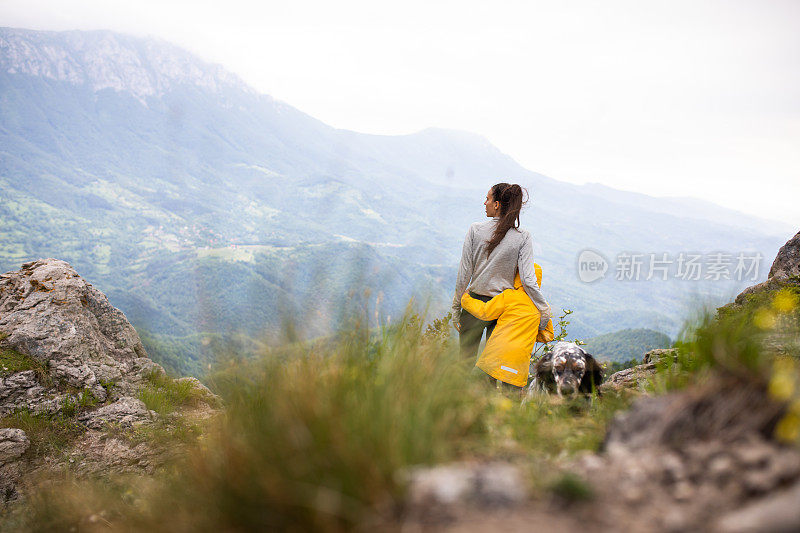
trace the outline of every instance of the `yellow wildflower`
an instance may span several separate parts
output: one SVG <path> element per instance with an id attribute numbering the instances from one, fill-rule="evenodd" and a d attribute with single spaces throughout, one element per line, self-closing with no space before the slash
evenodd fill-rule
<path id="1" fill-rule="evenodd" d="M 798 296 L 793 292 L 787 289 L 783 289 L 775 295 L 771 306 L 777 311 L 783 313 L 788 313 L 794 310 L 798 304 Z"/>
<path id="2" fill-rule="evenodd" d="M 499 394 L 492 399 L 492 403 L 495 408 L 500 411 L 506 412 L 512 409 L 514 402 L 508 398 Z"/>
<path id="3" fill-rule="evenodd" d="M 774 313 L 770 310 L 766 308 L 762 308 L 757 310 L 754 316 L 754 324 L 760 329 L 765 330 L 774 328 L 776 324 L 776 317 Z"/>
<path id="4" fill-rule="evenodd" d="M 793 411 L 789 411 L 777 424 L 775 430 L 775 437 L 780 441 L 786 443 L 792 443 L 797 441 L 800 437 L 800 415 Z"/>
<path id="5" fill-rule="evenodd" d="M 785 358 L 775 360 L 773 367 L 772 375 L 769 385 L 769 393 L 771 397 L 779 401 L 786 401 L 791 398 L 794 393 L 796 386 L 796 374 L 797 376 L 796 364 L 792 360 Z"/>
<path id="6" fill-rule="evenodd" d="M 498 404 L 498 408 L 503 411 L 508 411 L 513 407 L 513 403 L 509 398 L 503 397 Z"/>

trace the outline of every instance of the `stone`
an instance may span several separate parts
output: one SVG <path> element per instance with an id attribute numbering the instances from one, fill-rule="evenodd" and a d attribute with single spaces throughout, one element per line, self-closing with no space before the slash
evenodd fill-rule
<path id="1" fill-rule="evenodd" d="M 124 392 L 131 393 L 148 373 L 160 367 L 148 359 L 139 337 L 122 312 L 111 305 L 105 295 L 79 276 L 68 263 L 55 259 L 44 259 L 23 264 L 19 271 L 6 273 L 0 276 L 0 329 L 6 336 L 2 341 L 3 345 L 28 355 L 46 364 L 54 382 L 79 389 L 89 388 L 95 396 L 102 399 L 106 396 L 101 383 L 115 381 Z"/>
<path id="2" fill-rule="evenodd" d="M 780 249 L 769 271 L 768 278 L 775 278 L 779 280 L 786 280 L 792 277 L 800 276 L 800 231 L 795 236 L 784 244 Z"/>
<path id="3" fill-rule="evenodd" d="M 800 482 L 787 489 L 769 495 L 734 511 L 728 514 L 717 521 L 715 530 L 726 533 L 739 533 L 768 531 L 773 532 L 791 532 L 800 531 Z"/>
<path id="4" fill-rule="evenodd" d="M 732 458 L 728 455 L 718 455 L 711 460 L 708 465 L 708 474 L 715 482 L 721 485 L 728 481 L 735 473 L 735 464 Z"/>
<path id="5" fill-rule="evenodd" d="M 656 363 L 665 358 L 673 357 L 673 360 L 677 360 L 678 353 L 677 349 L 671 348 L 667 348 L 665 349 L 657 349 L 651 350 L 644 354 L 642 361 L 643 364 L 652 363 Z"/>
<path id="6" fill-rule="evenodd" d="M 102 476 L 111 471 L 115 472 L 140 473 L 152 473 L 156 465 L 163 463 L 162 456 L 167 455 L 170 450 L 165 451 L 149 445 L 145 442 L 133 443 L 121 438 L 110 436 L 101 431 L 89 430 L 82 438 L 75 448 L 71 461 L 77 473 Z"/>
<path id="7" fill-rule="evenodd" d="M 788 285 L 796 285 L 800 284 L 800 231 L 796 235 L 784 244 L 779 251 L 771 267 L 766 281 L 745 289 L 735 298 L 734 303 L 740 305 L 744 303 L 748 295 L 766 291 L 772 291 Z"/>
<path id="8" fill-rule="evenodd" d="M 0 417 L 21 409 L 26 409 L 36 414 L 41 413 L 54 413 L 60 410 L 67 399 L 75 400 L 70 394 L 59 393 L 53 389 L 46 388 L 39 383 L 36 371 L 30 370 L 13 373 L 5 377 L 0 377 Z"/>
<path id="9" fill-rule="evenodd" d="M 23 430 L 15 428 L 4 428 L 0 430 L 0 503 L 5 503 L 18 497 L 16 486 L 22 474 L 20 464 L 23 456 L 30 446 L 30 442 L 26 434 Z"/>
<path id="10" fill-rule="evenodd" d="M 766 465 L 774 452 L 774 448 L 761 439 L 752 438 L 734 447 L 733 452 L 736 459 L 744 466 L 750 468 Z"/>
<path id="11" fill-rule="evenodd" d="M 656 422 L 663 418 L 664 414 L 672 411 L 672 404 L 678 402 L 678 398 L 675 394 L 656 397 L 643 397 L 637 400 L 628 411 L 616 415 L 609 425 L 603 446 L 608 450 L 621 447 L 627 450 L 634 450 L 659 445 L 662 428 Z"/>
<path id="12" fill-rule="evenodd" d="M 657 367 L 655 363 L 650 362 L 645 364 L 639 365 L 626 369 L 617 372 L 608 377 L 598 388 L 599 392 L 603 392 L 627 390 L 634 390 L 643 391 L 648 379 L 657 373 Z"/>
<path id="13" fill-rule="evenodd" d="M 26 434 L 22 429 L 10 428 L 0 429 L 0 465 L 6 464 L 16 461 L 26 452 L 30 445 L 30 442 Z"/>
<path id="14" fill-rule="evenodd" d="M 459 463 L 428 468 L 417 468 L 407 473 L 408 487 L 408 503 L 413 508 L 441 505 L 469 504 L 486 505 L 511 505 L 523 501 L 527 495 L 525 480 L 517 468 L 510 464 L 502 462 L 493 462 L 489 463 Z"/>
<path id="15" fill-rule="evenodd" d="M 23 264 L 20 270 L 0 275 L 0 350 L 12 349 L 41 363 L 27 365 L 36 369 L 13 372 L 0 368 L 0 417 L 19 410 L 28 410 L 35 414 L 61 412 L 72 426 L 86 430 L 71 439 L 66 449 L 50 454 L 27 457 L 25 452 L 31 444 L 20 429 L 0 429 L 0 504 L 17 498 L 18 481 L 32 472 L 67 468 L 79 475 L 105 476 L 110 472 L 151 473 L 180 450 L 180 446 L 165 446 L 156 442 L 129 442 L 117 429 L 127 429 L 156 421 L 159 417 L 135 396 L 152 375 L 164 375 L 164 369 L 148 358 L 136 332 L 120 311 L 111 306 L 104 295 L 84 280 L 64 261 L 47 259 Z M 189 382 L 203 401 L 169 416 L 197 419 L 213 416 L 219 399 L 195 378 L 183 378 L 181 382 Z M 93 401 L 81 402 L 87 390 L 94 396 Z"/>
<path id="16" fill-rule="evenodd" d="M 139 424 L 153 421 L 157 416 L 155 412 L 148 410 L 142 401 L 131 397 L 123 397 L 113 403 L 82 415 L 78 419 L 89 428 L 94 429 L 103 429 L 109 426 L 117 426 L 123 428 L 128 428 Z"/>

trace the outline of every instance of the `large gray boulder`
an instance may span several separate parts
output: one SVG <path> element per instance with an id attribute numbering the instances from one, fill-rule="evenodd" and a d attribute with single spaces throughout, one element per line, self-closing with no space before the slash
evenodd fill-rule
<path id="1" fill-rule="evenodd" d="M 768 275 L 768 279 L 764 282 L 747 288 L 738 295 L 735 300 L 735 304 L 743 304 L 748 295 L 764 291 L 769 291 L 778 289 L 787 285 L 800 285 L 800 231 L 795 236 L 788 241 L 779 251 L 772 265 Z"/>
<path id="2" fill-rule="evenodd" d="M 66 262 L 54 259 L 44 259 L 23 264 L 21 269 L 0 275 L 0 338 L 0 348 L 12 349 L 30 356 L 45 365 L 52 381 L 56 386 L 63 385 L 76 389 L 88 389 L 101 401 L 106 399 L 106 391 L 102 385 L 112 382 L 121 393 L 133 393 L 149 372 L 163 372 L 162 368 L 148 358 L 137 333 L 121 311 L 111 305 L 105 295 L 85 280 Z M 20 382 L 17 394 L 34 395 L 39 393 L 26 377 L 13 377 Z"/>

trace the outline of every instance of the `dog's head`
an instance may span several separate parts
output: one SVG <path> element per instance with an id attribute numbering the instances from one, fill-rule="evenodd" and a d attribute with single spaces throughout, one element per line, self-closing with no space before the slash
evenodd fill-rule
<path id="1" fill-rule="evenodd" d="M 570 394 L 576 394 L 580 392 L 591 392 L 593 387 L 597 387 L 603 380 L 603 369 L 590 354 L 574 343 L 560 341 L 556 343 L 551 351 L 547 353 L 536 363 L 534 371 L 537 379 L 544 383 L 554 383 L 556 391 L 559 395 Z"/>

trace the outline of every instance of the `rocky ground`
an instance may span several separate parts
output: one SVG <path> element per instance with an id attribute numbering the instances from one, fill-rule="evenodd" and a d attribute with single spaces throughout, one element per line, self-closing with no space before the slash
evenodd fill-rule
<path id="1" fill-rule="evenodd" d="M 168 430 L 171 421 L 149 408 L 139 397 L 144 389 L 163 396 L 173 392 L 188 400 L 196 419 L 207 417 L 217 399 L 195 378 L 171 380 L 165 376 L 163 368 L 149 359 L 136 332 L 122 312 L 112 306 L 104 295 L 76 273 L 68 263 L 53 258 L 25 263 L 20 270 L 0 275 L 0 419 L 4 427 L 0 430 L 0 504 L 19 497 L 18 485 L 41 470 L 67 468 L 79 473 L 92 473 L 136 471 L 152 472 L 167 451 L 147 441 L 139 442 L 130 438 L 137 429 L 148 426 Z M 56 443 L 35 451 L 25 430 L 14 425 L 30 427 L 42 434 L 39 439 Z M 171 413 L 166 418 L 176 420 L 180 413 Z"/>

